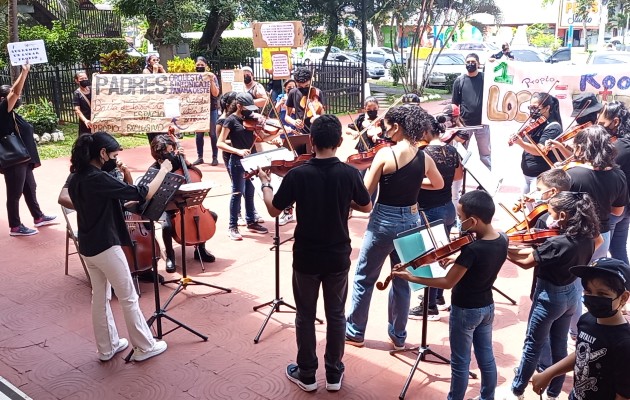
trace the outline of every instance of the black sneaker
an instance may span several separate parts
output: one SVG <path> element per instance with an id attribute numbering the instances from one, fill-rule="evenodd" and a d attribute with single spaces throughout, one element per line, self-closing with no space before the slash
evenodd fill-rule
<path id="1" fill-rule="evenodd" d="M 444 305 L 446 304 L 445 300 L 443 296 L 440 296 L 436 298 L 436 305 Z"/>
<path id="2" fill-rule="evenodd" d="M 216 157 L 212 159 L 211 166 L 218 166 L 218 160 Z"/>
<path id="3" fill-rule="evenodd" d="M 409 315 L 413 316 L 417 316 L 421 317 L 423 314 L 423 304 L 421 303 L 420 305 L 413 308 L 409 310 Z M 439 311 L 437 307 L 429 307 L 428 312 L 428 316 L 435 315 L 439 315 Z"/>
<path id="4" fill-rule="evenodd" d="M 299 367 L 295 364 L 288 364 L 286 371 L 286 375 L 289 380 L 297 385 L 301 389 L 304 391 L 309 392 L 317 390 L 317 382 L 314 376 L 307 378 L 301 377 L 299 371 Z"/>
<path id="5" fill-rule="evenodd" d="M 39 218 L 34 220 L 34 225 L 35 227 L 39 227 L 58 223 L 58 222 L 54 220 L 58 217 L 50 215 L 52 216 L 43 215 L 43 216 Z"/>
<path id="6" fill-rule="evenodd" d="M 38 230 L 29 228 L 21 224 L 20 226 L 13 228 L 10 229 L 10 236 L 29 236 L 34 235 L 38 233 Z"/>
<path id="7" fill-rule="evenodd" d="M 266 234 L 268 233 L 268 229 L 256 222 L 257 223 L 248 224 L 247 227 L 248 231 L 253 233 Z"/>
<path id="8" fill-rule="evenodd" d="M 342 372 L 338 379 L 335 379 L 326 374 L 326 390 L 331 391 L 338 391 L 341 389 L 343 377 L 343 373 Z"/>
<path id="9" fill-rule="evenodd" d="M 208 262 L 210 263 L 215 262 L 216 259 L 215 256 L 204 249 L 199 248 L 194 251 L 194 259 L 196 260 L 200 260 L 200 257 L 203 262 Z"/>
<path id="10" fill-rule="evenodd" d="M 202 159 L 201 157 L 199 158 L 192 163 L 193 166 L 199 165 L 204 163 L 203 157 Z"/>

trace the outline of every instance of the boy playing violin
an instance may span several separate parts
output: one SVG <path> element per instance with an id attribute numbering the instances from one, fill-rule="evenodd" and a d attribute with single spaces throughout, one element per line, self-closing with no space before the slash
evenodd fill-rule
<path id="1" fill-rule="evenodd" d="M 481 398 L 493 398 L 497 382 L 497 370 L 492 348 L 492 327 L 494 316 L 494 304 L 492 294 L 492 287 L 500 269 L 507 257 L 508 240 L 505 234 L 497 231 L 491 223 L 495 210 L 494 202 L 488 192 L 475 190 L 462 195 L 457 206 L 457 214 L 461 221 L 462 232 L 471 232 L 476 234 L 476 240 L 462 249 L 456 259 L 449 257 L 447 262 L 454 264 L 444 278 L 427 278 L 417 277 L 405 270 L 398 270 L 394 267 L 393 276 L 435 288 L 452 289 L 452 307 L 449 323 L 449 339 L 451 347 L 451 383 L 448 400 L 460 400 L 464 398 L 468 383 L 471 349 L 474 340 L 477 363 L 481 372 Z"/>
<path id="2" fill-rule="evenodd" d="M 312 122 L 319 116 L 324 114 L 324 99 L 321 91 L 311 85 L 312 77 L 312 72 L 307 68 L 297 68 L 293 76 L 297 86 L 288 93 L 286 103 L 286 111 L 285 122 L 296 127 L 298 132 L 309 134 Z"/>

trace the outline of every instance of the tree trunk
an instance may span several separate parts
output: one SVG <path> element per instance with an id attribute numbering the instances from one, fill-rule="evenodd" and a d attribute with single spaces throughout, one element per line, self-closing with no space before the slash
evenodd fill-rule
<path id="1" fill-rule="evenodd" d="M 9 42 L 11 43 L 19 41 L 18 20 L 17 4 L 17 0 L 8 0 L 8 20 Z M 19 74 L 19 67 L 11 67 L 10 70 L 11 77 L 11 81 L 14 82 L 17 78 Z"/>
<path id="2" fill-rule="evenodd" d="M 235 17 L 230 15 L 222 15 L 218 10 L 210 10 L 206 24 L 203 31 L 202 36 L 199 42 L 199 47 L 205 46 L 206 49 L 212 52 L 217 48 L 222 34 L 228 27 L 234 21 Z"/>
<path id="3" fill-rule="evenodd" d="M 586 26 L 586 17 L 584 17 L 583 24 L 583 29 L 585 44 L 584 42 L 585 50 L 586 51 L 588 51 L 588 34 Z"/>
<path id="4" fill-rule="evenodd" d="M 167 61 L 169 60 L 173 60 L 175 55 L 175 47 L 174 45 L 166 44 L 161 44 L 157 46 L 159 55 L 160 56 L 161 64 L 168 73 Z"/>
<path id="5" fill-rule="evenodd" d="M 380 23 L 373 23 L 373 29 L 378 47 L 383 47 L 384 45 L 384 36 L 382 30 L 383 25 L 379 22 Z"/>

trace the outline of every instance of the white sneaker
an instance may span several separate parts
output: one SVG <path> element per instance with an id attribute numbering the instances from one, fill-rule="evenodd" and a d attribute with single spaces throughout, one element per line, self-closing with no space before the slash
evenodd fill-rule
<path id="1" fill-rule="evenodd" d="M 238 227 L 239 226 L 247 226 L 247 223 L 245 219 L 239 214 L 237 222 Z"/>
<path id="2" fill-rule="evenodd" d="M 524 400 L 526 396 L 522 395 L 518 395 L 513 394 L 511 387 L 512 386 L 505 386 L 507 387 L 502 387 L 496 388 L 495 393 L 495 397 L 494 395 L 495 400 Z"/>
<path id="3" fill-rule="evenodd" d="M 254 218 L 257 223 L 263 223 L 265 222 L 263 218 L 256 212 L 255 211 Z"/>
<path id="4" fill-rule="evenodd" d="M 283 211 L 283 213 L 281 217 L 279 219 L 279 225 L 282 226 L 283 226 L 290 222 L 294 221 L 294 217 L 292 212 L 289 212 Z"/>
<path id="5" fill-rule="evenodd" d="M 116 354 L 124 350 L 128 347 L 128 340 L 124 338 L 119 338 L 118 346 L 109 354 L 107 354 L 99 353 L 99 360 L 105 362 L 111 360 L 115 355 Z"/>
<path id="6" fill-rule="evenodd" d="M 147 351 L 143 351 L 139 348 L 135 348 L 133 354 L 131 358 L 132 361 L 143 361 L 160 354 L 167 350 L 167 343 L 164 341 L 156 341 L 152 349 Z"/>

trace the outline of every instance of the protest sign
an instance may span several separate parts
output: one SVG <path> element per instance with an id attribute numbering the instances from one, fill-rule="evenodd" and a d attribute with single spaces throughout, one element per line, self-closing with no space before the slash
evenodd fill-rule
<path id="1" fill-rule="evenodd" d="M 210 124 L 210 73 L 180 73 L 178 74 L 144 74 L 140 75 L 94 74 L 92 82 L 92 121 L 95 131 L 105 131 L 115 134 L 122 134 L 156 132 L 167 132 L 171 124 L 181 131 L 189 132 L 208 131 Z"/>
<path id="2" fill-rule="evenodd" d="M 245 91 L 243 77 L 243 71 L 239 69 L 235 69 L 231 70 L 220 70 L 221 83 L 221 87 L 222 93 L 226 93 L 232 91 L 237 92 L 241 92 Z"/>
<path id="3" fill-rule="evenodd" d="M 253 42 L 255 48 L 278 47 L 290 47 L 295 48 L 303 46 L 303 27 L 301 21 L 279 21 L 277 22 L 257 22 L 253 23 Z"/>
<path id="4" fill-rule="evenodd" d="M 24 65 L 28 62 L 30 64 L 39 64 L 48 62 L 45 46 L 43 40 L 36 40 L 30 41 L 8 43 L 7 46 L 8 52 L 10 59 L 11 66 L 17 66 Z"/>

